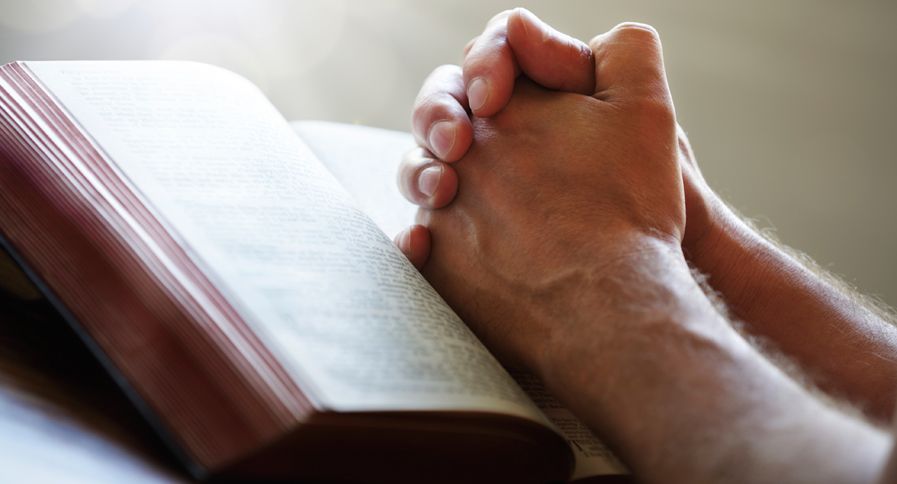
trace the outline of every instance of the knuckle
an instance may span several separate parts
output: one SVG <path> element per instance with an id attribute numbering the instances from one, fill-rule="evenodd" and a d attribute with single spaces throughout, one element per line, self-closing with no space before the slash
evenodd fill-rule
<path id="1" fill-rule="evenodd" d="M 460 66 L 451 64 L 443 64 L 434 69 L 425 79 L 418 93 L 418 99 L 434 92 L 442 92 L 448 90 L 452 84 L 461 79 L 462 73 Z"/>
<path id="2" fill-rule="evenodd" d="M 445 92 L 432 92 L 423 95 L 418 98 L 413 113 L 413 117 L 414 121 L 429 124 L 438 119 L 453 119 L 455 113 L 452 104 L 459 104 L 452 96 Z"/>
<path id="3" fill-rule="evenodd" d="M 487 26 L 488 26 L 500 21 L 505 21 L 510 15 L 513 11 L 513 9 L 507 9 L 500 12 L 494 16 L 487 22 Z"/>
<path id="4" fill-rule="evenodd" d="M 660 119 L 672 119 L 671 128 L 675 129 L 674 111 L 670 103 L 664 98 L 657 96 L 649 95 L 645 95 L 637 98 L 632 101 L 632 107 L 634 111 Z"/>
<path id="5" fill-rule="evenodd" d="M 422 109 L 426 109 L 441 104 L 450 104 L 453 102 L 458 103 L 451 94 L 454 85 L 462 85 L 462 71 L 460 66 L 452 64 L 444 64 L 434 69 L 426 79 L 415 100 L 414 107 L 415 111 Z"/>
<path id="6" fill-rule="evenodd" d="M 463 53 L 465 57 L 466 56 L 478 40 L 480 36 L 476 36 L 469 41 L 465 45 L 463 49 Z"/>
<path id="7" fill-rule="evenodd" d="M 445 93 L 433 93 L 422 97 L 414 112 L 416 118 L 420 121 L 426 121 L 431 122 L 441 118 L 453 118 L 453 111 L 451 107 L 451 101 L 457 102 L 454 98 Z"/>
<path id="8" fill-rule="evenodd" d="M 619 24 L 612 29 L 612 34 L 619 39 L 625 41 L 653 44 L 660 44 L 660 37 L 658 31 L 652 26 L 648 24 L 636 22 L 624 22 Z"/>
<path id="9" fill-rule="evenodd" d="M 461 67 L 457 65 L 453 64 L 444 64 L 439 66 L 434 69 L 430 76 L 431 79 L 443 79 L 457 77 L 461 77 Z"/>
<path id="10" fill-rule="evenodd" d="M 650 95 L 644 95 L 634 99 L 629 102 L 628 108 L 632 114 L 640 119 L 648 120 L 654 126 L 664 131 L 675 132 L 677 128 L 677 123 L 674 109 L 667 98 Z"/>

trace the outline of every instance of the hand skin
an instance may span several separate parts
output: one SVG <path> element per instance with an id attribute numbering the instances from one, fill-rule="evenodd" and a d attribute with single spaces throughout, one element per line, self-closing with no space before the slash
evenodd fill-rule
<path id="1" fill-rule="evenodd" d="M 429 227 L 434 241 L 429 261 L 422 272 L 467 322 L 477 321 L 478 334 L 487 345 L 502 353 L 499 359 L 532 367 L 532 349 L 539 347 L 551 328 L 537 325 L 533 318 L 547 306 L 541 302 L 563 287 L 579 284 L 595 268 L 632 255 L 639 247 L 631 242 L 643 235 L 679 245 L 685 222 L 683 191 L 676 156 L 674 115 L 667 98 L 638 96 L 620 88 L 611 102 L 576 94 L 550 93 L 526 82 L 518 82 L 516 101 L 488 122 L 477 118 L 474 123 L 476 143 L 455 169 L 466 177 L 464 187 L 449 209 L 418 212 L 419 223 Z M 609 157 L 595 158 L 594 153 L 608 153 L 611 142 L 634 147 Z M 545 146 L 561 147 L 547 164 Z M 609 82 L 634 83 L 639 81 L 607 76 Z M 592 121 L 597 116 L 606 121 L 597 128 Z M 466 280 L 460 289 L 451 281 Z M 488 143 L 499 136 L 502 143 Z M 540 322 L 553 320 L 545 315 Z"/>
<path id="2" fill-rule="evenodd" d="M 897 403 L 897 331 L 881 311 L 877 311 L 847 289 L 808 268 L 796 258 L 752 229 L 727 207 L 704 180 L 683 129 L 677 129 L 678 156 L 686 204 L 686 223 L 682 246 L 689 262 L 709 277 L 710 286 L 722 295 L 733 317 L 747 323 L 746 328 L 795 361 L 815 384 L 832 395 L 849 401 L 880 422 L 890 418 Z M 487 79 L 492 91 L 476 116 L 492 115 L 503 108 L 520 73 L 546 87 L 582 93 L 594 80 L 593 59 L 584 53 L 585 44 L 559 33 L 522 8 L 501 13 L 488 24 L 486 31 L 467 46 L 463 74 L 456 66 L 441 66 L 424 84 L 413 114 L 415 133 L 423 133 L 437 121 L 447 121 L 460 127 L 458 137 L 452 137 L 449 162 L 459 159 L 470 148 L 472 140 L 465 88 L 473 78 Z M 400 187 L 408 199 L 426 208 L 439 208 L 451 203 L 458 188 L 458 178 L 451 166 L 437 160 L 431 153 L 440 153 L 424 136 L 417 136 L 424 150 L 410 153 L 400 169 Z M 418 267 L 423 267 L 429 255 L 429 233 L 419 225 L 402 235 L 400 246 Z M 418 189 L 416 181 L 424 166 L 441 176 L 429 180 L 426 195 Z"/>
<path id="3" fill-rule="evenodd" d="M 685 229 L 685 203 L 675 120 L 655 32 L 643 26 L 625 25 L 600 38 L 614 48 L 596 50 L 596 69 L 601 73 L 594 96 L 546 91 L 527 81 L 518 82 L 508 105 L 492 118 L 475 118 L 471 125 L 475 144 L 452 168 L 465 183 L 449 208 L 419 211 L 420 222 L 430 228 L 433 240 L 423 274 L 505 364 L 525 367 L 540 376 L 550 390 L 605 439 L 642 482 L 873 482 L 884 467 L 890 442 L 884 433 L 817 400 L 753 349 L 713 307 L 691 275 L 681 247 Z"/>

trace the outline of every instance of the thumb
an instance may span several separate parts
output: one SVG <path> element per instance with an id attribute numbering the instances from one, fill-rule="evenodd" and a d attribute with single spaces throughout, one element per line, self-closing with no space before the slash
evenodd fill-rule
<path id="1" fill-rule="evenodd" d="M 483 33 L 466 46 L 462 70 L 465 88 L 470 109 L 476 115 L 482 117 L 491 116 L 503 109 L 511 97 L 517 76 L 522 73 L 538 84 L 546 88 L 594 94 L 594 70 L 591 51 L 587 45 L 555 30 L 524 9 L 519 8 L 500 13 L 491 19 Z"/>
<path id="2" fill-rule="evenodd" d="M 595 65 L 595 96 L 601 99 L 621 98 L 645 96 L 672 103 L 664 67 L 661 42 L 657 31 L 649 25 L 629 22 L 618 25 L 609 31 L 594 38 L 589 42 L 593 52 Z"/>
<path id="3" fill-rule="evenodd" d="M 587 94 L 593 94 L 595 89 L 595 72 L 592 51 L 585 43 L 556 30 L 541 20 L 531 12 L 523 8 L 516 8 L 509 14 L 507 21 L 507 36 L 509 45 L 523 74 L 538 84 L 550 89 Z"/>

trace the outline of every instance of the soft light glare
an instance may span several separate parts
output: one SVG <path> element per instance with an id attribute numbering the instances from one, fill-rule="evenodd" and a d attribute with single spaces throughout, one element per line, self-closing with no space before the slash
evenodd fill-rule
<path id="1" fill-rule="evenodd" d="M 76 4 L 68 0 L 0 0 L 0 25 L 13 30 L 34 33 L 47 32 L 59 29 L 66 26 L 78 18 L 80 12 Z"/>
<path id="2" fill-rule="evenodd" d="M 173 60 L 189 60 L 207 63 L 231 70 L 242 75 L 264 90 L 267 84 L 267 77 L 264 65 L 260 63 L 255 51 L 246 44 L 234 38 L 211 33 L 201 33 L 183 37 L 173 42 L 158 54 L 158 58 Z"/>
<path id="3" fill-rule="evenodd" d="M 121 14 L 131 7 L 135 0 L 74 0 L 83 13 L 91 17 L 98 18 L 111 18 Z"/>

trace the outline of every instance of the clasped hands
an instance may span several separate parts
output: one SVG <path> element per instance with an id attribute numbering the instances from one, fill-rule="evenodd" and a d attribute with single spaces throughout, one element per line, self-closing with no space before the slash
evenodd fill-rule
<path id="1" fill-rule="evenodd" d="M 554 30 L 523 8 L 498 14 L 466 48 L 463 66 L 441 66 L 429 76 L 420 92 L 413 113 L 413 133 L 421 148 L 407 155 L 400 168 L 399 187 L 407 199 L 420 206 L 417 225 L 396 236 L 398 246 L 481 337 L 507 363 L 533 367 L 561 313 L 570 313 L 593 282 L 609 277 L 622 260 L 635 257 L 647 247 L 663 246 L 683 258 L 683 249 L 702 244 L 712 230 L 712 208 L 721 205 L 701 177 L 682 129 L 678 129 L 664 69 L 659 36 L 649 25 L 624 23 L 586 44 Z"/>
<path id="2" fill-rule="evenodd" d="M 398 185 L 405 197 L 419 206 L 416 225 L 396 236 L 397 245 L 504 365 L 532 371 L 590 428 L 597 432 L 643 482 L 872 482 L 882 471 L 891 442 L 873 423 L 888 420 L 897 402 L 897 331 L 888 314 L 766 238 L 730 210 L 703 179 L 686 136 L 677 123 L 657 32 L 644 24 L 624 23 L 584 44 L 551 28 L 524 9 L 499 13 L 465 49 L 463 65 L 438 67 L 425 81 L 412 112 L 413 133 L 420 147 L 406 156 L 399 169 Z M 813 386 L 857 406 L 867 419 L 828 403 Z M 778 352 L 797 364 L 798 378 L 786 375 Z M 755 337 L 778 350 L 764 354 L 748 341 Z M 753 338 L 745 338 L 727 318 L 739 318 Z M 708 296 L 708 282 L 727 304 L 725 308 Z"/>

